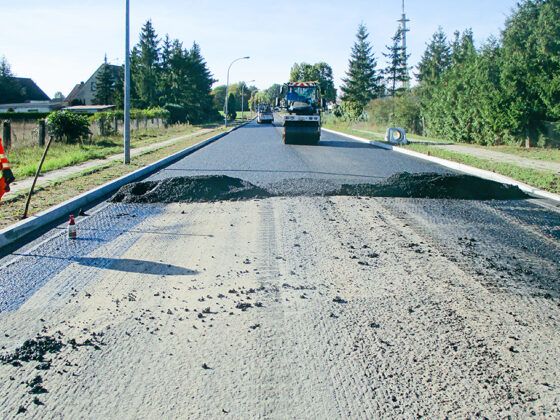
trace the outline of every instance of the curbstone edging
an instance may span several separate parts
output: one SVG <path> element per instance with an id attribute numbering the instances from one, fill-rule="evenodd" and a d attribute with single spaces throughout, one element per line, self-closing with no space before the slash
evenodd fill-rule
<path id="1" fill-rule="evenodd" d="M 384 143 L 359 137 L 329 129 L 322 128 L 324 131 L 350 138 L 357 141 L 370 144 L 374 146 L 431 162 L 464 173 L 500 183 L 516 186 L 523 191 L 536 197 L 550 200 L 560 204 L 560 195 L 545 191 L 521 182 L 509 177 L 495 173 L 490 171 L 477 168 L 467 165 L 413 151 L 396 146 L 392 146 Z"/>
<path id="2" fill-rule="evenodd" d="M 114 180 L 108 182 L 102 185 L 59 204 L 1 230 L 0 231 L 0 249 L 17 241 L 39 229 L 49 224 L 74 211 L 84 207 L 107 196 L 124 185 L 147 176 L 196 151 L 221 138 L 243 126 L 248 123 L 243 123 L 225 132 L 212 137 L 176 153 Z"/>

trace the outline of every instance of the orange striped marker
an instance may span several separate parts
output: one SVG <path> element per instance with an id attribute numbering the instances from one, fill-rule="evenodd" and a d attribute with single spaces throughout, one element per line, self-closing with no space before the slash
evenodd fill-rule
<path id="1" fill-rule="evenodd" d="M 15 180 L 14 176 L 9 165 L 2 143 L 2 139 L 0 137 L 0 171 L 2 176 L 0 178 L 0 201 L 4 193 L 11 191 L 10 190 L 9 184 Z"/>

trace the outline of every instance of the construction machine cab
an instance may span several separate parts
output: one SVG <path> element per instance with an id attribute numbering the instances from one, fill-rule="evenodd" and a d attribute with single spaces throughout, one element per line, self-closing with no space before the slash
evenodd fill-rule
<path id="1" fill-rule="evenodd" d="M 281 96 L 284 100 L 284 105 L 289 115 L 285 115 L 283 119 L 283 123 L 284 131 L 283 136 L 285 144 L 317 144 L 320 138 L 321 122 L 321 110 L 323 106 L 323 102 L 321 98 L 320 86 L 318 82 L 289 82 L 282 86 L 280 92 Z"/>

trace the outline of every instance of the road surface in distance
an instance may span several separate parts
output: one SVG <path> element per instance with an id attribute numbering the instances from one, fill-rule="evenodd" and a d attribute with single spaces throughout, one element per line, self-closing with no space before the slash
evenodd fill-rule
<path id="1" fill-rule="evenodd" d="M 558 417 L 560 398 L 560 309 L 559 305 L 560 213 L 557 208 L 537 200 L 492 201 L 318 195 L 326 185 L 346 183 L 376 183 L 402 171 L 450 173 L 443 168 L 326 133 L 318 146 L 283 146 L 279 127 L 251 123 L 150 177 L 157 181 L 168 177 L 224 174 L 287 193 L 273 198 L 208 203 L 134 204 L 103 202 L 78 219 L 78 240 L 66 240 L 63 224 L 0 260 L 1 381 L 0 416 L 42 418 L 330 418 L 451 418 Z"/>

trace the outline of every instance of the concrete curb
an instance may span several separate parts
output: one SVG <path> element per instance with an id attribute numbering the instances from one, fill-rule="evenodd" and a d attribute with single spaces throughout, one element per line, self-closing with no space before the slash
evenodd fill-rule
<path id="1" fill-rule="evenodd" d="M 123 176 L 57 205 L 41 212 L 6 228 L 0 230 L 0 249 L 17 241 L 39 229 L 57 220 L 106 196 L 114 192 L 124 185 L 149 175 L 194 152 L 223 137 L 246 124 L 247 123 L 243 123 L 225 132 L 205 140 L 188 148 L 169 156 L 140 169 Z"/>
<path id="2" fill-rule="evenodd" d="M 355 136 L 328 129 L 322 128 L 324 131 L 346 137 L 363 143 L 367 143 L 374 146 L 431 162 L 460 172 L 497 182 L 510 185 L 516 186 L 523 191 L 536 197 L 547 199 L 560 204 L 560 195 L 541 190 L 529 185 L 516 180 L 512 178 L 489 171 L 463 164 L 413 151 L 396 146 L 389 145 L 384 143 Z"/>

